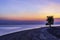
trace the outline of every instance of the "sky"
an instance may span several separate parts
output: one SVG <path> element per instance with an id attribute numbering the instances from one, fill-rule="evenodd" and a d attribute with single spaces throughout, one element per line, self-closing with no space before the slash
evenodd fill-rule
<path id="1" fill-rule="evenodd" d="M 46 19 L 46 16 L 51 16 L 49 15 L 54 16 L 54 18 L 59 19 L 60 17 L 60 0 L 0 0 L 0 19 L 3 18 L 3 19 L 16 20 L 42 20 Z"/>

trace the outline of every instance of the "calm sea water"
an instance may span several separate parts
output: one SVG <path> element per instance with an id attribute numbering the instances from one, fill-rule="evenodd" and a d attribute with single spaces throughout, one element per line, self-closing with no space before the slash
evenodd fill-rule
<path id="1" fill-rule="evenodd" d="M 0 25 L 0 36 L 12 33 L 20 31 L 33 29 L 38 28 L 45 27 L 49 27 L 45 25 Z M 60 25 L 51 25 L 54 26 L 60 26 Z"/>

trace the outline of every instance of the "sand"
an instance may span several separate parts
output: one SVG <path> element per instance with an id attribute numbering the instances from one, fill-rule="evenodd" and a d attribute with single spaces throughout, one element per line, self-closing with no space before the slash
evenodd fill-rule
<path id="1" fill-rule="evenodd" d="M 0 35 L 0 40 L 60 40 L 59 38 L 60 38 L 60 27 L 51 27 L 53 28 L 46 27 L 42 27 L 44 28 L 40 28 L 28 30 L 17 32 L 5 35 L 1 36 Z M 59 35 L 59 36 L 57 35 L 58 33 Z M 57 30 L 57 31 L 56 32 L 56 30 Z"/>

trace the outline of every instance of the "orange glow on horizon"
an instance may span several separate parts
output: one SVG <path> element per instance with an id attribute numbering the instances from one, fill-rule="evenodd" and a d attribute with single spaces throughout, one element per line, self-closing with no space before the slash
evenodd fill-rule
<path id="1" fill-rule="evenodd" d="M 50 14 L 46 13 L 42 13 L 40 16 L 40 14 L 36 15 L 30 15 L 18 16 L 20 15 L 16 16 L 12 16 L 14 15 L 5 17 L 0 17 L 0 19 L 3 18 L 1 19 L 13 20 L 42 20 L 40 21 L 45 20 L 46 20 L 47 16 L 53 16 L 55 18 L 60 18 L 60 15 L 56 13 L 48 13 Z"/>
<path id="2" fill-rule="evenodd" d="M 35 16 L 27 17 L 29 16 L 21 17 L 0 17 L 0 20 L 2 18 L 3 19 L 14 20 L 44 20 L 48 17 L 47 16 L 46 14 L 39 16 Z M 56 18 L 60 18 L 60 15 L 56 14 L 58 15 L 53 15 L 55 19 Z M 49 16 L 49 15 L 48 14 L 48 16 Z"/>
<path id="3" fill-rule="evenodd" d="M 43 19 L 43 18 L 33 18 L 33 17 L 31 18 L 31 17 L 29 18 L 28 16 L 26 19 L 25 17 L 12 17 L 12 18 L 11 17 L 4 17 L 4 18 L 2 18 L 2 19 L 7 19 L 7 20 L 39 20 L 42 21 L 46 19 Z M 0 19 L 1 19 L 1 18 Z"/>

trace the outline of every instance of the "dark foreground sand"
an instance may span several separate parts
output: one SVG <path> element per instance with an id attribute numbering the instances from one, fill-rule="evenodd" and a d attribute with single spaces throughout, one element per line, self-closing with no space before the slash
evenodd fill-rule
<path id="1" fill-rule="evenodd" d="M 43 27 L 45 28 L 40 28 L 36 29 L 28 30 L 18 32 L 5 35 L 0 37 L 0 40 L 60 40 L 60 27 L 53 27 L 51 28 L 47 27 Z"/>

